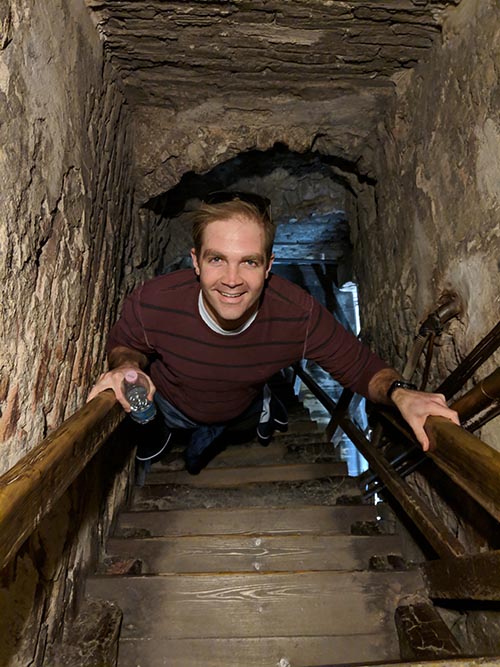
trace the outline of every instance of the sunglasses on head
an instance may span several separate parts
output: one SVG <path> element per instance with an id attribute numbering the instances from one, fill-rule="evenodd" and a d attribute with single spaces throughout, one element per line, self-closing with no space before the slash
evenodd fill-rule
<path id="1" fill-rule="evenodd" d="M 259 212 L 261 214 L 271 218 L 271 201 L 267 198 L 254 193 L 235 191 L 230 192 L 226 191 L 218 191 L 210 193 L 204 200 L 205 204 L 214 205 L 238 200 L 253 205 Z"/>

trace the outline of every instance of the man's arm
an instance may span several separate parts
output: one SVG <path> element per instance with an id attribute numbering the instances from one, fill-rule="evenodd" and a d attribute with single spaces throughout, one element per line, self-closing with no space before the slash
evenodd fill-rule
<path id="1" fill-rule="evenodd" d="M 395 405 L 403 417 L 411 427 L 423 450 L 428 451 L 430 443 L 423 427 L 428 416 L 440 416 L 449 419 L 460 426 L 458 414 L 446 406 L 445 395 L 417 391 L 409 389 L 397 388 L 393 391 L 389 399 L 388 390 L 394 381 L 403 379 L 394 369 L 386 368 L 375 374 L 370 381 L 368 387 L 369 398 L 372 402 L 388 405 Z"/>
<path id="2" fill-rule="evenodd" d="M 125 411 L 130 412 L 130 406 L 125 397 L 122 390 L 123 381 L 127 371 L 132 370 L 142 369 L 146 367 L 148 362 L 147 356 L 136 350 L 122 346 L 117 346 L 110 351 L 108 358 L 110 369 L 109 371 L 101 375 L 99 379 L 90 392 L 86 402 L 88 402 L 101 392 L 107 389 L 112 389 L 117 399 L 123 407 Z M 149 385 L 148 398 L 151 401 L 156 389 L 150 378 L 143 372 L 140 374 L 147 379 Z"/>

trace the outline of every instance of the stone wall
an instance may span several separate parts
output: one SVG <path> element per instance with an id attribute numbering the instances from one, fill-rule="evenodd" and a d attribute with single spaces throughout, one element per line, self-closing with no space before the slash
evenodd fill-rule
<path id="1" fill-rule="evenodd" d="M 358 275 L 364 319 L 379 350 L 401 369 L 418 324 L 435 308 L 441 296 L 448 291 L 457 292 L 463 303 L 463 315 L 441 339 L 431 379 L 431 387 L 455 366 L 500 319 L 500 67 L 500 20 L 495 0 L 463 0 L 459 7 L 449 10 L 444 26 L 442 47 L 434 49 L 428 63 L 410 71 L 397 82 L 397 99 L 392 114 L 378 131 L 378 153 L 375 161 L 379 166 L 377 186 L 362 193 L 358 205 L 365 207 L 359 218 L 360 231 L 357 240 Z M 499 425 L 493 422 L 483 429 L 482 436 L 486 442 L 500 449 Z M 479 378 L 498 367 L 499 355 L 480 370 Z"/>
<path id="2" fill-rule="evenodd" d="M 102 367 L 105 335 L 116 314 L 124 290 L 154 270 L 153 261 L 161 254 L 149 233 L 147 217 L 137 215 L 134 208 L 132 160 L 131 153 L 132 135 L 128 109 L 119 85 L 104 56 L 102 43 L 82 0 L 9 0 L 0 3 L 0 278 L 2 289 L 0 328 L 0 473 L 11 467 L 84 402 L 90 386 Z M 45 646 L 62 633 L 62 613 L 73 614 L 82 591 L 81 574 L 96 549 L 96 539 L 123 495 L 128 462 L 122 460 L 122 477 L 107 476 L 102 466 L 94 463 L 91 476 L 77 481 L 6 570 L 0 572 L 0 634 L 2 638 L 1 665 L 42 665 Z"/>
<path id="3" fill-rule="evenodd" d="M 17 0 L 2 4 L 1 17 L 3 31 L 0 55 L 0 197 L 2 216 L 0 231 L 0 279 L 3 291 L 0 336 L 0 389 L 2 458 L 0 472 L 10 467 L 84 401 L 95 362 L 101 357 L 102 330 L 114 316 L 127 250 L 134 236 L 130 163 L 130 133 L 125 102 L 108 66 L 104 62 L 101 44 L 82 1 L 41 3 Z"/>

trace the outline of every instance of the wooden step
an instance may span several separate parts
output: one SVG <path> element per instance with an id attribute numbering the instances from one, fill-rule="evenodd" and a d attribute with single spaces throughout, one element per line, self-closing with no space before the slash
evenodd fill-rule
<path id="1" fill-rule="evenodd" d="M 319 426 L 316 422 L 311 421 L 308 417 L 307 419 L 294 421 L 289 428 L 289 431 L 283 432 L 275 431 L 273 437 L 280 438 L 286 437 L 290 435 L 306 434 L 316 436 L 319 434 L 324 434 L 324 428 Z"/>
<path id="2" fill-rule="evenodd" d="M 119 658 L 119 667 L 192 667 L 295 667 L 304 666 L 311 667 L 328 665 L 334 657 L 338 664 L 345 665 L 371 661 L 375 655 L 380 660 L 390 660 L 397 656 L 397 648 L 392 633 L 377 632 L 369 635 L 358 634 L 351 637 L 329 637 L 331 636 L 258 638 L 192 639 L 122 639 L 120 643 Z"/>
<path id="3" fill-rule="evenodd" d="M 92 597 L 108 600 L 117 604 L 123 612 L 122 637 L 137 638 L 149 638 L 160 637 L 164 639 L 211 638 L 326 636 L 386 633 L 390 627 L 396 632 L 393 621 L 394 611 L 401 597 L 414 592 L 422 583 L 417 571 L 401 572 L 321 572 L 253 574 L 213 574 L 160 576 L 94 577 L 88 580 L 87 591 Z"/>
<path id="4" fill-rule="evenodd" d="M 394 535 L 369 536 L 331 535 L 246 536 L 234 535 L 216 535 L 172 538 L 112 539 L 107 542 L 107 555 L 124 559 L 140 558 L 142 562 L 142 574 L 200 573 L 219 572 L 252 572 L 357 570 L 368 569 L 371 555 L 383 556 L 399 553 L 400 543 L 399 537 Z"/>
<path id="5" fill-rule="evenodd" d="M 195 535 L 248 535 L 323 534 L 328 535 L 350 532 L 351 525 L 360 521 L 376 521 L 377 511 L 374 505 L 360 505 L 358 506 L 318 506 L 287 508 L 200 509 L 194 510 L 175 510 L 164 512 L 124 512 L 119 517 L 116 534 L 121 536 L 140 537 Z"/>
<path id="6" fill-rule="evenodd" d="M 339 453 L 331 443 L 304 442 L 299 444 L 287 443 L 284 439 L 278 442 L 274 439 L 268 447 L 263 447 L 258 443 L 248 443 L 229 446 L 209 462 L 207 469 L 241 466 L 263 466 L 280 464 L 305 463 L 330 463 L 339 461 Z M 170 453 L 161 461 L 152 465 L 152 473 L 173 470 L 180 470 L 184 468 L 184 463 L 181 457 L 181 451 Z"/>
<path id="7" fill-rule="evenodd" d="M 133 510 L 120 515 L 114 538 L 108 541 L 109 573 L 89 579 L 87 590 L 90 595 L 115 602 L 124 612 L 118 667 L 298 667 L 396 660 L 399 655 L 394 613 L 400 601 L 423 586 L 419 572 L 384 569 L 384 563 L 398 562 L 399 538 L 387 534 L 392 527 L 388 520 L 379 520 L 380 507 L 355 503 L 360 494 L 357 480 L 346 477 L 346 467 L 324 435 L 298 411 L 291 421 L 291 433 L 277 434 L 266 449 L 256 442 L 230 445 L 195 477 L 184 471 L 180 442 L 168 453 L 167 462 L 155 465 L 142 488 L 135 488 Z M 381 556 L 382 569 L 370 569 L 374 556 Z"/>
<path id="8" fill-rule="evenodd" d="M 317 431 L 309 432 L 300 432 L 290 431 L 283 433 L 275 433 L 275 437 L 273 436 L 272 443 L 276 442 L 290 444 L 302 444 L 306 445 L 313 444 L 324 444 L 326 443 L 331 444 L 327 438 L 324 428 Z"/>
<path id="9" fill-rule="evenodd" d="M 331 463 L 303 463 L 283 465 L 267 465 L 243 467 L 209 468 L 203 469 L 199 475 L 192 475 L 185 471 L 163 472 L 156 469 L 147 476 L 147 485 L 164 484 L 179 484 L 200 487 L 214 487 L 218 488 L 231 487 L 240 487 L 246 484 L 277 482 L 288 482 L 303 481 L 335 477 L 344 477 L 347 473 L 347 465 L 343 462 L 335 462 Z"/>
<path id="10" fill-rule="evenodd" d="M 272 482 L 215 488 L 176 484 L 152 484 L 134 488 L 134 510 L 164 510 L 232 507 L 270 507 L 274 506 L 287 507 L 311 505 L 334 505 L 345 497 L 359 498 L 360 491 L 356 480 L 352 478 L 326 477 L 328 478 L 292 482 Z"/>

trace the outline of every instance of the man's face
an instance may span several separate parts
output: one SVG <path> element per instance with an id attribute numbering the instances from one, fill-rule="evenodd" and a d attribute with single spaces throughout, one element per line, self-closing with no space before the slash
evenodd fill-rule
<path id="1" fill-rule="evenodd" d="M 204 303 L 212 318 L 225 330 L 233 330 L 238 328 L 257 310 L 260 297 L 274 258 L 267 262 L 265 256 L 265 240 L 263 228 L 254 220 L 237 217 L 229 220 L 216 221 L 208 224 L 204 231 L 200 256 L 192 249 L 191 254 L 196 273 L 199 277 Z"/>

